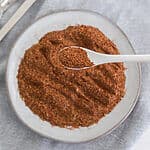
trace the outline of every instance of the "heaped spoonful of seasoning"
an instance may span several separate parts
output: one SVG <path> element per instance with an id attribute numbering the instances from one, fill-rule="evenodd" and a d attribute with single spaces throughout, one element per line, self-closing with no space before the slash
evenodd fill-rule
<path id="1" fill-rule="evenodd" d="M 77 69 L 77 70 L 79 69 L 92 67 L 94 65 L 90 60 L 88 57 L 87 52 L 81 48 L 76 46 L 69 46 L 71 47 L 66 47 L 62 49 L 59 53 L 59 59 L 61 63 L 65 68 L 72 69 Z"/>
<path id="2" fill-rule="evenodd" d="M 63 66 L 68 69 L 77 70 L 87 69 L 98 65 L 108 63 L 125 62 L 150 62 L 150 55 L 116 55 L 104 54 L 93 51 L 89 49 L 77 46 L 68 46 L 70 47 L 66 47 L 59 51 L 59 59 Z"/>

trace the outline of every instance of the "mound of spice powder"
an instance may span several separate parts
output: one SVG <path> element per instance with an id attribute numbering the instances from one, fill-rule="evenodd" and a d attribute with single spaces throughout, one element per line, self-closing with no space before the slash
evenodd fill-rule
<path id="1" fill-rule="evenodd" d="M 100 65 L 89 69 L 76 71 L 66 69 L 58 60 L 58 52 L 63 48 L 67 46 L 79 46 L 91 49 L 98 52 L 109 54 L 119 54 L 118 50 L 114 43 L 107 38 L 100 30 L 91 26 L 79 25 L 77 26 L 70 26 L 63 30 L 59 31 L 55 31 L 47 33 L 37 44 L 26 50 L 25 54 L 20 64 L 17 77 L 18 79 L 18 85 L 20 94 L 26 105 L 35 114 L 36 114 L 43 120 L 50 122 L 50 124 L 61 127 L 70 127 L 74 128 L 85 127 L 92 125 L 96 123 L 104 116 L 110 112 L 117 104 L 125 94 L 125 69 L 122 63 L 113 63 Z M 81 64 L 78 60 L 76 61 L 67 57 L 64 57 L 64 62 L 68 65 L 75 65 L 79 66 L 86 65 L 90 65 L 89 61 L 85 59 L 84 55 L 81 55 Z"/>

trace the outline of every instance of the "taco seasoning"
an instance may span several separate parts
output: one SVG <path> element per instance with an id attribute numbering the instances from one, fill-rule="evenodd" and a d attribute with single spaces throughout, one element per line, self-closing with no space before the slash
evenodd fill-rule
<path id="1" fill-rule="evenodd" d="M 60 51 L 57 55 L 58 55 L 58 60 L 65 68 L 72 69 L 81 69 L 87 67 L 92 67 L 94 65 L 89 58 L 87 52 L 80 48 L 76 47 L 66 47 Z"/>
<path id="2" fill-rule="evenodd" d="M 34 45 L 26 51 L 24 57 L 23 57 L 19 66 L 17 78 L 18 78 L 18 85 L 20 94 L 27 107 L 29 107 L 32 112 L 40 117 L 42 120 L 50 122 L 51 125 L 57 126 L 65 128 L 72 127 L 72 128 L 87 127 L 96 123 L 113 109 L 125 94 L 125 69 L 123 63 L 113 63 L 100 65 L 89 69 L 83 70 L 70 70 L 65 68 L 58 60 L 58 52 L 63 48 L 69 46 L 78 46 L 88 48 L 98 52 L 109 54 L 120 54 L 115 44 L 111 41 L 98 29 L 91 26 L 79 25 L 77 26 L 70 26 L 63 30 L 59 31 L 55 31 L 47 33 L 38 43 Z M 69 66 L 73 65 L 77 65 L 78 67 L 91 65 L 84 55 L 81 55 L 80 59 L 76 60 L 72 58 L 66 57 L 61 59 Z M 74 50 L 71 51 L 74 53 Z"/>

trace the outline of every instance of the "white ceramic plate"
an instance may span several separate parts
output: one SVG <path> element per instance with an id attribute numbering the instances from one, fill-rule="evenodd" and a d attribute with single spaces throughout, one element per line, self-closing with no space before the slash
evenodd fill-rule
<path id="1" fill-rule="evenodd" d="M 108 133 L 114 129 L 127 118 L 136 104 L 140 86 L 140 68 L 138 64 L 134 63 L 124 63 L 127 69 L 126 74 L 126 92 L 125 96 L 121 101 L 114 109 L 110 114 L 100 120 L 98 124 L 88 127 L 81 128 L 73 130 L 66 129 L 57 127 L 53 127 L 47 122 L 41 120 L 38 116 L 33 114 L 25 105 L 21 99 L 19 95 L 17 81 L 16 77 L 17 73 L 18 67 L 26 49 L 27 49 L 34 44 L 37 43 L 40 38 L 46 33 L 50 31 L 58 30 L 63 29 L 70 25 L 84 24 L 94 26 L 98 28 L 114 42 L 120 50 L 121 54 L 134 54 L 134 51 L 126 36 L 116 25 L 112 24 L 109 20 L 102 16 L 98 14 L 93 12 L 85 11 L 73 10 L 75 11 L 68 11 L 51 14 L 40 19 L 30 26 L 19 38 L 12 49 L 8 62 L 7 71 L 7 81 L 9 93 L 12 105 L 18 116 L 28 127 L 44 136 L 67 142 L 81 142 L 90 140 Z"/>

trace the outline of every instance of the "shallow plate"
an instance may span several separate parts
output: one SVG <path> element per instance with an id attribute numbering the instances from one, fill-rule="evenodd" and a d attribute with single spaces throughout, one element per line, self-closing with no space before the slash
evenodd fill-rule
<path id="1" fill-rule="evenodd" d="M 72 142 L 81 142 L 90 140 L 108 133 L 114 129 L 127 118 L 128 115 L 130 114 L 136 103 L 139 92 L 140 82 L 140 68 L 138 64 L 132 63 L 124 63 L 127 69 L 126 74 L 126 92 L 125 96 L 121 101 L 114 109 L 112 112 L 105 117 L 101 119 L 99 123 L 95 125 L 88 127 L 81 128 L 73 130 L 66 129 L 57 127 L 53 127 L 47 122 L 41 120 L 38 116 L 33 114 L 25 105 L 21 99 L 19 95 L 17 81 L 16 77 L 17 73 L 18 67 L 26 49 L 38 42 L 39 39 L 46 33 L 50 31 L 58 30 L 63 29 L 70 25 L 74 25 L 81 24 L 90 25 L 94 26 L 98 28 L 114 42 L 120 50 L 121 54 L 134 54 L 134 51 L 126 36 L 124 34 L 119 28 L 104 17 L 98 14 L 93 12 L 75 10 L 71 11 L 60 12 L 46 16 L 40 19 L 29 27 L 19 38 L 12 49 L 8 62 L 7 71 L 7 81 L 9 93 L 11 100 L 12 105 L 16 112 L 19 118 L 29 127 L 33 130 L 47 137 L 53 138 L 61 141 Z"/>

